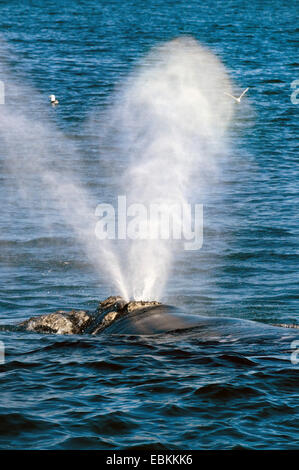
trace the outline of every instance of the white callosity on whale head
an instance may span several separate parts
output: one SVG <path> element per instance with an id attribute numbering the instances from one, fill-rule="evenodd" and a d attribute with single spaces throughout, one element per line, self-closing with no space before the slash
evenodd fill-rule
<path id="1" fill-rule="evenodd" d="M 90 321 L 91 317 L 86 311 L 82 310 L 77 311 L 75 310 L 68 312 L 61 310 L 52 313 L 43 315 L 35 317 L 32 317 L 28 320 L 23 322 L 18 325 L 19 327 L 24 328 L 30 331 L 34 331 L 42 333 L 52 333 L 64 335 L 65 334 L 77 334 L 81 332 L 86 326 Z"/>

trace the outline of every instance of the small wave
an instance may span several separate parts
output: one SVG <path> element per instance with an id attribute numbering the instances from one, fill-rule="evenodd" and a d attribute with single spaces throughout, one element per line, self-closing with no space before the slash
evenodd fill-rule
<path id="1" fill-rule="evenodd" d="M 126 366 L 122 365 L 122 364 L 110 361 L 106 361 L 102 360 L 104 361 L 96 361 L 86 362 L 83 364 L 89 368 L 90 368 L 94 369 L 98 371 L 112 371 L 117 372 L 122 370 L 126 368 Z"/>
<path id="2" fill-rule="evenodd" d="M 74 243 L 75 239 L 70 237 L 37 237 L 39 238 L 34 238 L 26 240 L 12 240 L 0 239 L 0 247 L 2 248 L 20 246 L 25 246 L 37 248 L 37 247 L 62 246 L 68 246 L 72 243 Z"/>
<path id="3" fill-rule="evenodd" d="M 44 351 L 48 351 L 60 349 L 74 349 L 78 348 L 83 349 L 93 349 L 94 345 L 81 339 L 80 340 L 70 341 L 57 341 L 51 344 L 39 349 L 33 350 L 25 354 L 33 354 L 37 352 Z"/>
<path id="4" fill-rule="evenodd" d="M 13 435 L 17 435 L 25 431 L 28 432 L 34 432 L 43 430 L 49 428 L 47 421 L 42 420 L 27 416 L 23 413 L 14 412 L 10 413 L 0 414 L 0 425 L 1 433 L 9 436 Z"/>
<path id="5" fill-rule="evenodd" d="M 98 434 L 107 435 L 105 434 L 113 435 L 127 433 L 134 429 L 138 428 L 139 424 L 126 413 L 118 411 L 116 412 L 112 412 L 110 413 L 97 415 L 92 417 L 87 420 L 88 428 L 93 432 Z"/>
<path id="6" fill-rule="evenodd" d="M 254 388 L 250 387 L 239 386 L 228 384 L 216 383 L 212 383 L 214 384 L 209 384 L 199 388 L 193 393 L 200 396 L 209 398 L 210 397 L 214 399 L 233 399 L 238 398 L 243 400 L 246 397 L 252 397 L 259 396 L 261 392 Z"/>
<path id="7" fill-rule="evenodd" d="M 278 83 L 285 84 L 285 82 L 283 80 L 275 78 L 268 78 L 270 79 L 265 79 L 264 78 L 263 83 L 276 84 Z"/>
<path id="8" fill-rule="evenodd" d="M 190 414 L 190 411 L 186 408 L 182 406 L 175 404 L 167 404 L 161 408 L 161 412 L 165 415 L 170 416 L 185 416 Z"/>
<path id="9" fill-rule="evenodd" d="M 235 364 L 242 365 L 254 366 L 258 363 L 254 361 L 243 356 L 233 355 L 225 354 L 220 356 L 219 357 L 219 358 L 233 363 Z"/>
<path id="10" fill-rule="evenodd" d="M 14 360 L 16 361 L 7 362 L 4 364 L 0 365 L 0 372 L 8 372 L 13 370 L 24 369 L 29 369 L 40 368 L 41 366 L 42 365 L 38 362 L 22 362 L 18 361 Z"/>
<path id="11" fill-rule="evenodd" d="M 176 447 L 172 444 L 166 445 L 162 443 L 159 441 L 154 441 L 154 440 L 150 442 L 146 442 L 131 446 L 125 446 L 121 448 L 124 450 L 147 450 L 145 451 L 152 450 L 167 450 L 176 449 Z"/>
<path id="12" fill-rule="evenodd" d="M 115 445 L 114 441 L 110 440 L 106 440 L 96 436 L 91 435 L 89 436 L 79 436 L 75 437 L 67 438 L 57 446 L 54 448 L 72 450 L 78 449 L 83 450 L 88 450 L 97 449 L 106 450 L 115 449 Z"/>

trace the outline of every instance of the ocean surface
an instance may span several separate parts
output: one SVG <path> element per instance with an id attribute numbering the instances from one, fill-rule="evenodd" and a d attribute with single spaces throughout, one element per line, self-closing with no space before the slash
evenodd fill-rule
<path id="1" fill-rule="evenodd" d="M 292 83 L 298 76 L 297 24 L 298 4 L 295 0 L 252 1 L 245 4 L 232 0 L 221 2 L 150 0 L 146 2 L 113 0 L 41 1 L 0 1 L 0 79 L 6 84 L 6 105 L 0 105 L 2 116 L 9 111 L 19 144 L 16 148 L 20 158 L 39 151 L 34 147 L 34 134 L 49 148 L 52 138 L 57 144 L 54 165 L 69 166 L 97 203 L 109 200 L 114 193 L 111 174 L 119 168 L 110 161 L 111 151 L 100 148 L 99 139 L 107 106 L 112 102 L 115 91 L 152 47 L 183 35 L 191 35 L 222 59 L 237 91 L 250 87 L 242 106 L 237 104 L 228 137 L 230 150 L 218 177 L 203 196 L 204 212 L 204 242 L 201 251 L 179 253 L 162 300 L 194 314 L 243 318 L 270 324 L 298 323 L 298 105 L 291 101 Z M 293 449 L 298 447 L 298 365 L 291 361 L 292 341 L 299 339 L 295 329 L 276 342 L 267 337 L 228 337 L 208 340 L 193 333 L 176 333 L 146 337 L 139 336 L 117 337 L 61 336 L 11 331 L 9 326 L 34 315 L 72 308 L 94 310 L 100 300 L 115 294 L 103 271 L 94 268 L 67 222 L 57 211 L 53 200 L 48 200 L 41 181 L 20 164 L 17 172 L 7 166 L 7 126 L 0 122 L 0 340 L 5 348 L 5 360 L 0 366 L 0 449 Z M 48 103 L 48 95 L 56 93 L 61 104 L 53 109 Z M 30 181 L 30 197 L 24 197 L 24 185 L 19 185 L 20 179 Z M 28 125 L 16 117 L 25 110 L 31 120 Z M 24 90 L 24 95 L 14 99 L 14 86 Z M 35 131 L 32 123 L 38 123 L 45 132 Z"/>

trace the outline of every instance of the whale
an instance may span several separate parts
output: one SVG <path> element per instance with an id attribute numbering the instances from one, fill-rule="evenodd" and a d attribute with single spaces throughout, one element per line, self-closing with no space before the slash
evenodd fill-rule
<path id="1" fill-rule="evenodd" d="M 154 301 L 125 301 L 122 297 L 112 296 L 100 303 L 93 313 L 85 310 L 59 311 L 43 315 L 34 316 L 18 324 L 19 329 L 41 333 L 64 334 L 74 334 L 97 335 L 101 334 L 124 335 L 154 335 L 167 333 L 171 334 L 179 332 L 191 332 L 199 337 L 220 340 L 224 338 L 259 337 L 281 338 L 282 335 L 290 335 L 290 327 L 297 328 L 297 325 L 272 325 L 245 319 L 225 317 L 213 317 L 187 313 L 175 306 L 167 305 Z"/>

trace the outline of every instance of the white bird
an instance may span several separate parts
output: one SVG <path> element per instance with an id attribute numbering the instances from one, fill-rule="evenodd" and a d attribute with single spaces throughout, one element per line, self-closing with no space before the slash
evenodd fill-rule
<path id="1" fill-rule="evenodd" d="M 59 102 L 56 98 L 54 94 L 51 94 L 49 97 L 50 101 L 53 106 L 57 105 Z"/>
<path id="2" fill-rule="evenodd" d="M 246 88 L 241 94 L 239 97 L 236 97 L 230 94 L 231 93 L 224 92 L 224 94 L 230 97 L 239 103 L 240 103 L 242 98 L 249 89 L 250 88 Z"/>

